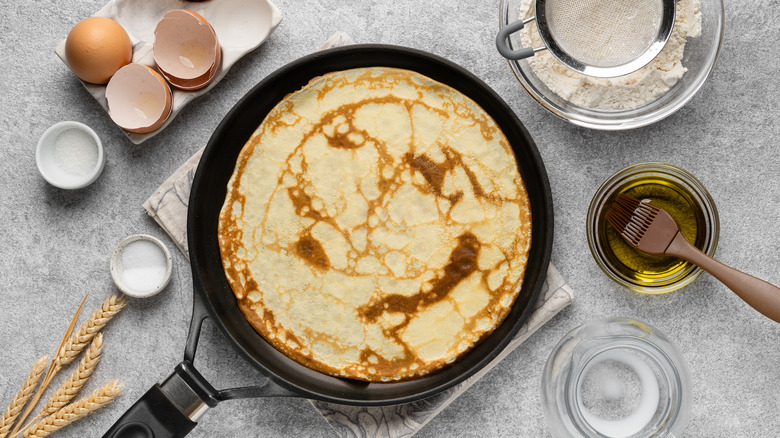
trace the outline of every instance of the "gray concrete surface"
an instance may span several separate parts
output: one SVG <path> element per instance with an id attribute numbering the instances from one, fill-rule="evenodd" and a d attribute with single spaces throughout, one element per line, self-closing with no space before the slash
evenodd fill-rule
<path id="1" fill-rule="evenodd" d="M 780 226 L 779 123 L 780 84 L 777 80 L 780 32 L 780 4 L 767 0 L 727 1 L 727 37 L 720 61 L 700 93 L 680 111 L 655 125 L 627 132 L 609 133 L 577 128 L 549 114 L 526 94 L 492 46 L 498 20 L 498 1 L 399 1 L 274 0 L 286 16 L 279 29 L 262 47 L 240 60 L 216 88 L 188 106 L 163 133 L 138 147 L 130 143 L 52 51 L 75 23 L 102 7 L 103 0 L 43 0 L 32 2 L 0 0 L 0 189 L 0 280 L 0 403 L 5 406 L 34 360 L 55 348 L 69 318 L 86 291 L 91 292 L 85 308 L 92 309 L 113 290 L 107 263 L 113 246 L 128 234 L 145 233 L 167 238 L 142 210 L 141 203 L 175 168 L 206 142 L 214 128 L 235 102 L 265 75 L 312 50 L 336 30 L 346 31 L 358 42 L 391 43 L 419 48 L 452 59 L 485 80 L 511 105 L 536 141 L 547 166 L 555 203 L 555 234 L 553 261 L 577 293 L 576 301 L 423 429 L 418 436 L 548 436 L 540 404 L 540 376 L 550 350 L 566 332 L 585 321 L 604 316 L 627 316 L 649 322 L 665 332 L 682 351 L 693 380 L 693 411 L 686 437 L 767 437 L 780 435 L 780 347 L 780 325 L 763 318 L 707 274 L 681 291 L 661 296 L 640 295 L 615 285 L 599 271 L 587 248 L 584 225 L 589 199 L 604 179 L 627 164 L 648 160 L 665 160 L 689 170 L 708 187 L 721 213 L 719 259 L 780 285 Z M 125 384 L 124 394 L 111 406 L 63 431 L 61 436 L 98 436 L 152 384 L 167 375 L 181 358 L 191 307 L 191 275 L 184 257 L 174 250 L 174 275 L 168 290 L 154 299 L 133 301 L 106 331 L 104 357 L 87 390 L 115 377 Z M 230 401 L 205 414 L 193 437 L 332 436 L 332 431 L 304 399 Z M 34 159 L 35 141 L 48 126 L 60 120 L 77 120 L 92 126 L 102 139 L 108 156 L 105 171 L 94 185 L 79 191 L 62 191 L 49 185 L 39 176 Z M 219 386 L 243 383 L 254 374 L 211 327 L 206 327 L 196 365 Z"/>

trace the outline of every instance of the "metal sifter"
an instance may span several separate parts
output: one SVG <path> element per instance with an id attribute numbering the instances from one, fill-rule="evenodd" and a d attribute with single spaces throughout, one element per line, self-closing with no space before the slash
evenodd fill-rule
<path id="1" fill-rule="evenodd" d="M 534 0 L 535 16 L 508 24 L 499 31 L 496 38 L 497 49 L 506 59 L 515 60 L 527 58 L 546 48 L 556 58 L 571 69 L 586 75 L 598 77 L 615 77 L 628 74 L 641 68 L 655 58 L 665 45 L 672 31 L 675 19 L 676 0 Z M 509 36 L 525 27 L 531 21 L 535 21 L 541 38 L 545 46 L 537 48 L 527 47 L 513 48 Z"/>

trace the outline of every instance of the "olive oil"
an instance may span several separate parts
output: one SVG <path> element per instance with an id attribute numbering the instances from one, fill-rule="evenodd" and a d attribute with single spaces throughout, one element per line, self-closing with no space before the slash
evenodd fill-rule
<path id="1" fill-rule="evenodd" d="M 683 236 L 697 248 L 702 249 L 706 238 L 705 215 L 700 206 L 686 189 L 674 181 L 650 176 L 644 179 L 638 179 L 614 193 L 615 198 L 618 194 L 623 193 L 667 211 L 676 221 Z M 655 256 L 643 253 L 626 243 L 614 228 L 608 224 L 602 214 L 599 225 L 600 240 L 607 243 L 608 248 L 604 248 L 605 255 L 619 272 L 626 277 L 640 283 L 664 284 L 663 278 L 678 278 L 682 271 L 693 269 L 693 265 L 676 257 L 668 256 Z"/>
<path id="2" fill-rule="evenodd" d="M 637 292 L 655 294 L 671 292 L 691 283 L 702 271 L 699 267 L 674 257 L 654 256 L 643 253 L 626 243 L 615 229 L 606 221 L 605 216 L 617 196 L 624 193 L 665 210 L 674 218 L 681 230 L 683 236 L 695 246 L 710 256 L 714 255 L 719 235 L 719 219 L 714 201 L 704 186 L 692 174 L 674 165 L 660 162 L 642 162 L 625 167 L 608 178 L 595 193 L 588 210 L 586 226 L 588 245 L 599 268 L 615 282 Z"/>

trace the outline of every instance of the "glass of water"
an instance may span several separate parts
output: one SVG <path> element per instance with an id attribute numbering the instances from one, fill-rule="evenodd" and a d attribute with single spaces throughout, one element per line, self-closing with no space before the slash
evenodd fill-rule
<path id="1" fill-rule="evenodd" d="M 689 374 L 680 354 L 664 335 L 648 324 L 625 318 L 611 318 L 591 321 L 571 331 L 556 345 L 547 362 L 542 379 L 542 401 L 545 414 L 553 438 L 585 437 L 614 438 L 679 437 L 689 421 L 692 396 Z"/>

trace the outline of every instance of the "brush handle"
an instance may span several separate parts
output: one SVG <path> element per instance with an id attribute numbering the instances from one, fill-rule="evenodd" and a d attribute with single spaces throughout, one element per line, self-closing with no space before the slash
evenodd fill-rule
<path id="1" fill-rule="evenodd" d="M 780 322 L 780 288 L 757 278 L 737 270 L 717 261 L 703 253 L 684 238 L 678 231 L 665 253 L 671 255 L 679 257 L 697 265 L 715 277 L 728 287 L 748 304 L 761 313 L 776 322 Z"/>

